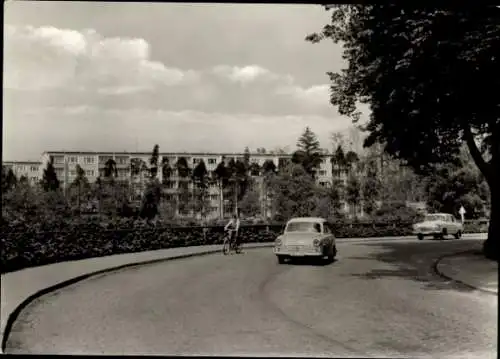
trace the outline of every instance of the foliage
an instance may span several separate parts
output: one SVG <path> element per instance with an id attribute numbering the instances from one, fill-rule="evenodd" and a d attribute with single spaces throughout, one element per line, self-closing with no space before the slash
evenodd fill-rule
<path id="1" fill-rule="evenodd" d="M 311 216 L 317 208 L 317 188 L 314 180 L 305 170 L 301 165 L 295 164 L 291 164 L 278 174 L 270 178 L 269 183 L 273 212 L 284 220 L 296 216 Z"/>
<path id="2" fill-rule="evenodd" d="M 157 178 L 152 178 L 147 184 L 142 200 L 140 212 L 140 216 L 147 219 L 151 220 L 158 214 L 158 210 L 161 199 L 162 192 L 161 188 L 161 184 Z"/>
<path id="3" fill-rule="evenodd" d="M 54 161 L 53 157 L 50 157 L 50 159 L 47 164 L 46 168 L 44 169 L 43 176 L 41 182 L 42 187 L 46 191 L 55 191 L 60 188 L 60 183 L 57 177 L 57 175 L 54 166 Z"/>
<path id="4" fill-rule="evenodd" d="M 186 215 L 189 211 L 189 202 L 191 196 L 189 192 L 189 178 L 191 174 L 191 169 L 188 165 L 186 157 L 179 157 L 175 166 L 179 177 L 180 177 L 179 183 L 178 204 L 178 209 L 181 214 Z"/>
<path id="5" fill-rule="evenodd" d="M 117 177 L 118 176 L 117 169 L 116 161 L 113 159 L 111 158 L 106 161 L 104 169 L 104 177 L 109 178 Z"/>
<path id="6" fill-rule="evenodd" d="M 351 211 L 351 215 L 355 217 L 357 212 L 357 208 L 359 208 L 361 199 L 361 185 L 360 181 L 358 177 L 355 173 L 352 173 L 348 176 L 345 191 L 345 201 L 349 204 Z"/>
<path id="7" fill-rule="evenodd" d="M 458 216 L 459 207 L 464 206 L 466 213 L 466 218 L 474 219 L 486 217 L 486 211 L 489 200 L 489 194 L 488 187 L 483 175 L 476 168 L 465 162 L 459 166 L 451 164 L 436 166 L 435 170 L 430 176 L 426 189 L 429 196 L 428 201 L 429 207 L 440 212 L 453 213 Z"/>
<path id="8" fill-rule="evenodd" d="M 420 218 L 418 212 L 412 208 L 406 206 L 406 202 L 394 202 L 390 203 L 383 203 L 380 209 L 376 210 L 375 215 L 376 220 L 381 221 L 386 221 L 390 222 L 395 221 L 406 222 L 410 222 L 414 223 L 418 219 Z"/>
<path id="9" fill-rule="evenodd" d="M 314 176 L 316 171 L 320 164 L 322 160 L 322 153 L 319 142 L 316 135 L 312 131 L 309 127 L 306 127 L 305 131 L 298 140 L 297 144 L 298 150 L 292 154 L 292 162 L 296 164 L 301 164 L 309 175 Z"/>
<path id="10" fill-rule="evenodd" d="M 363 196 L 363 209 L 368 215 L 372 215 L 377 208 L 377 202 L 380 198 L 381 188 L 381 183 L 377 169 L 377 165 L 374 159 L 368 159 L 365 170 L 366 170 L 365 176 L 363 176 L 361 187 Z"/>
<path id="11" fill-rule="evenodd" d="M 153 149 L 152 154 L 150 158 L 150 174 L 152 178 L 155 178 L 157 176 L 159 164 L 159 146 L 160 145 L 156 144 Z"/>
<path id="12" fill-rule="evenodd" d="M 164 157 L 163 156 L 161 165 L 162 173 L 162 180 L 163 184 L 165 184 L 169 183 L 173 172 L 171 165 L 170 165 L 168 157 Z"/>
<path id="13" fill-rule="evenodd" d="M 342 43 L 348 66 L 339 73 L 329 73 L 331 83 L 331 103 L 337 107 L 342 115 L 351 115 L 356 122 L 360 115 L 356 108 L 357 101 L 370 104 L 371 112 L 370 121 L 366 128 L 370 133 L 365 142 L 366 147 L 378 141 L 383 144 L 387 153 L 406 160 L 409 165 L 421 172 L 428 172 L 435 163 L 452 163 L 456 161 L 462 142 L 465 141 L 476 164 L 484 176 L 490 188 L 492 209 L 488 239 L 485 244 L 485 255 L 491 258 L 498 258 L 498 243 L 500 236 L 500 115 L 499 97 L 491 89 L 500 86 L 500 68 L 497 63 L 500 43 L 500 8 L 492 6 L 433 9 L 386 4 L 382 5 L 336 5 L 332 13 L 331 23 L 325 26 L 321 34 L 312 34 L 306 38 L 314 43 L 326 38 Z"/>
<path id="14" fill-rule="evenodd" d="M 1 182 L 2 188 L 2 193 L 4 194 L 13 189 L 14 189 L 17 183 L 17 179 L 12 169 L 4 166 L 2 166 L 2 174 L 1 172 L 2 178 L 1 177 L 2 184 Z"/>
<path id="15" fill-rule="evenodd" d="M 239 208 L 243 216 L 248 217 L 254 217 L 258 215 L 261 211 L 260 194 L 256 187 L 255 182 L 245 194 L 239 204 Z"/>
<path id="16" fill-rule="evenodd" d="M 209 190 L 210 179 L 205 163 L 202 159 L 194 169 L 192 175 L 194 187 L 194 212 L 200 214 L 201 217 L 204 218 L 208 215 L 210 208 L 209 193 L 208 188 Z"/>
<path id="17" fill-rule="evenodd" d="M 76 202 L 78 210 L 80 210 L 82 205 L 82 199 L 86 204 L 90 199 L 90 183 L 86 177 L 85 172 L 78 163 L 76 166 L 76 176 L 74 180 L 70 185 L 68 189 L 68 199 L 71 204 Z"/>

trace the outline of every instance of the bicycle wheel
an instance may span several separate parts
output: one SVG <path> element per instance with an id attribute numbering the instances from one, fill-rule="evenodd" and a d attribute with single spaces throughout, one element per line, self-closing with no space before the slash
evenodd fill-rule
<path id="1" fill-rule="evenodd" d="M 229 238 L 225 238 L 223 244 L 223 246 L 222 251 L 224 255 L 225 255 L 229 254 L 230 250 L 230 243 Z"/>
<path id="2" fill-rule="evenodd" d="M 235 245 L 235 251 L 238 255 L 239 254 L 242 252 L 242 244 L 240 243 L 237 245 Z"/>

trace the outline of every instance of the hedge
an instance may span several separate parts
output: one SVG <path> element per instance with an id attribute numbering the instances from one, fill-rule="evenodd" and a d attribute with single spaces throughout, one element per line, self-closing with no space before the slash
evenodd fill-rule
<path id="1" fill-rule="evenodd" d="M 96 220 L 74 222 L 57 220 L 27 225 L 25 221 L 2 222 L 0 237 L 2 250 L 1 255 L 1 272 L 4 273 L 30 267 L 65 261 L 119 254 L 189 246 L 221 244 L 223 239 L 223 226 L 197 226 L 187 227 L 159 226 L 142 222 L 121 221 L 110 223 L 100 223 Z M 337 238 L 348 238 L 402 236 L 411 235 L 412 223 L 396 222 L 388 223 L 359 222 L 355 223 L 335 223 L 332 227 Z M 246 225 L 241 227 L 241 235 L 243 243 L 271 242 L 283 231 L 283 224 L 259 225 Z M 465 224 L 465 232 L 485 232 L 485 223 L 471 222 Z M 124 224 L 134 224 L 127 228 L 118 228 Z"/>

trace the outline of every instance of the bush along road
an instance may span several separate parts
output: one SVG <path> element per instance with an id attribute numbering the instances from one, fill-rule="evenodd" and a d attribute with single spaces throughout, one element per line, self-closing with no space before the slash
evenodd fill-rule
<path id="1" fill-rule="evenodd" d="M 223 239 L 223 226 L 166 227 L 142 222 L 128 222 L 129 228 L 118 227 L 119 223 L 101 223 L 88 221 L 79 223 L 59 222 L 30 225 L 20 221 L 13 223 L 3 224 L 0 233 L 0 243 L 2 247 L 1 260 L 1 272 L 4 273 L 30 267 L 44 265 L 58 262 L 119 254 L 189 246 L 221 244 Z M 391 222 L 372 222 L 366 223 L 359 222 L 355 223 L 333 223 L 334 231 L 337 238 L 361 238 L 411 235 L 411 223 Z M 241 234 L 244 243 L 256 243 L 271 242 L 283 231 L 283 224 L 242 225 Z M 465 226 L 465 233 L 477 233 L 483 231 L 482 225 L 472 223 Z"/>

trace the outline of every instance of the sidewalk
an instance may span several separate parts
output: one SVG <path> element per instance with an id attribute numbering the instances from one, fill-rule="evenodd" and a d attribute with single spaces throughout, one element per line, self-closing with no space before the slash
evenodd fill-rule
<path id="1" fill-rule="evenodd" d="M 470 252 L 447 256 L 438 261 L 436 268 L 439 273 L 445 277 L 459 282 L 482 291 L 494 294 L 498 294 L 498 262 L 493 261 L 486 259 L 480 252 Z"/>

